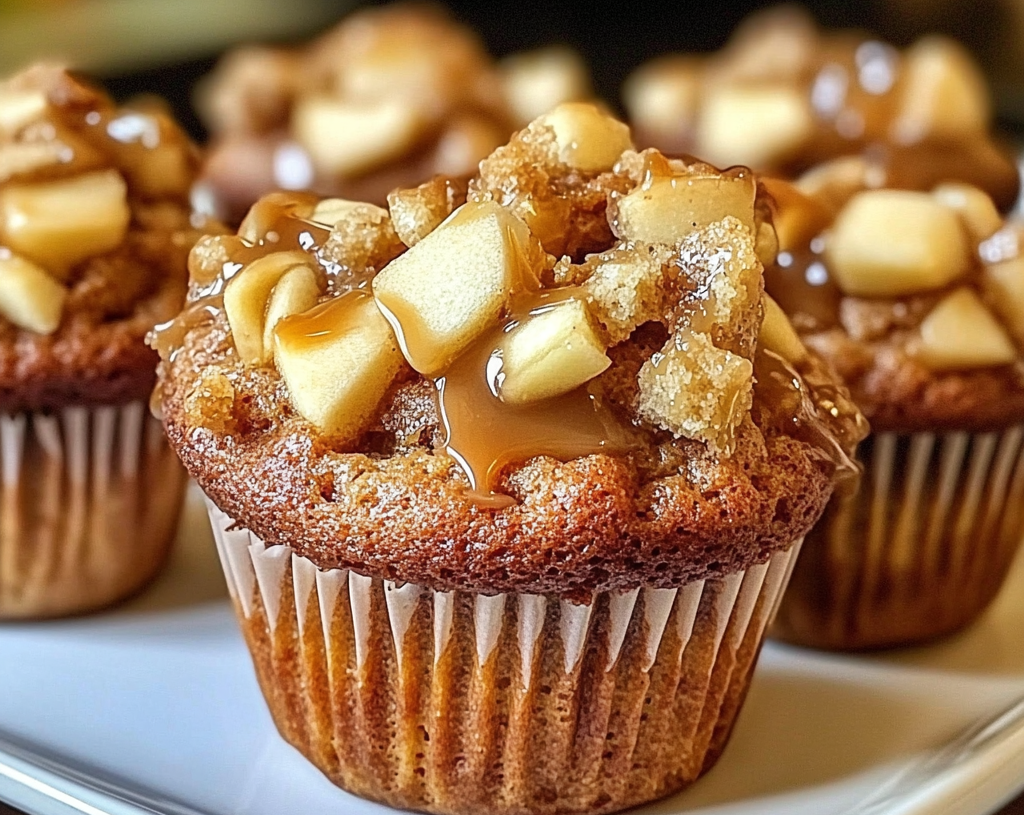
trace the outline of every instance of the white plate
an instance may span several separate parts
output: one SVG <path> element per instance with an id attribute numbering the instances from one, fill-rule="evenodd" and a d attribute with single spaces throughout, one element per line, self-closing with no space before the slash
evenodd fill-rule
<path id="1" fill-rule="evenodd" d="M 283 815 L 294 813 L 381 815 L 392 811 L 339 792 L 277 735 L 266 710 L 227 599 L 199 496 L 192 492 L 174 562 L 159 583 L 143 597 L 111 613 L 69 621 L 0 626 L 0 798 L 35 815 L 137 815 L 141 813 Z M 937 646 L 872 657 L 826 655 L 768 644 L 732 741 L 717 767 L 688 792 L 635 812 L 664 815 L 687 812 L 721 815 L 861 815 L 872 813 L 979 815 L 993 810 L 1024 785 L 1024 558 L 993 609 L 967 633 Z"/>

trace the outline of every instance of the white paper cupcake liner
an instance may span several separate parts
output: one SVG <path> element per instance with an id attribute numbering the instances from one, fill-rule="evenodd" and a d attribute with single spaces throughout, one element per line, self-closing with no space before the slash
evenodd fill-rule
<path id="1" fill-rule="evenodd" d="M 187 476 L 165 441 L 161 425 L 148 416 L 146 406 L 139 401 L 125 406 L 69 407 L 57 413 L 0 415 L 0 619 L 58 616 L 83 612 L 105 606 L 134 593 L 152 578 L 165 560 L 176 526 Z"/>
<path id="2" fill-rule="evenodd" d="M 976 619 L 996 596 L 1024 537 L 1024 425 L 1000 432 L 978 433 L 877 433 L 858 452 L 866 470 L 856 493 L 834 497 L 822 520 L 809 535 L 773 633 L 796 643 L 829 648 L 872 648 L 920 642 L 955 631 Z"/>
<path id="3" fill-rule="evenodd" d="M 763 637 L 790 575 L 800 543 L 749 570 L 672 589 L 639 589 L 624 593 L 598 593 L 587 606 L 538 595 L 443 592 L 366 577 L 350 571 L 320 569 L 285 545 L 266 545 L 210 503 L 210 517 L 226 577 L 263 691 L 281 734 L 335 782 L 349 791 L 396 806 L 442 813 L 533 813 L 612 812 L 672 793 L 696 779 L 720 754 L 743 700 Z"/>

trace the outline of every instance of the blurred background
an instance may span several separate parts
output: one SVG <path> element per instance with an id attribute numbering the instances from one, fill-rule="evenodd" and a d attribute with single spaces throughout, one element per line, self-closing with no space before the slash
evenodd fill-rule
<path id="1" fill-rule="evenodd" d="M 198 140 L 205 136 L 190 103 L 195 81 L 209 70 L 223 51 L 240 42 L 288 43 L 301 41 L 326 28 L 358 6 L 383 4 L 343 0 L 0 0 L 0 73 L 7 75 L 37 57 L 55 57 L 99 78 L 119 100 L 144 91 L 163 95 Z M 598 93 L 615 106 L 623 77 L 644 60 L 667 51 L 710 51 L 722 45 L 745 14 L 777 3 L 742 0 L 700 0 L 601 4 L 576 2 L 445 0 L 444 4 L 480 33 L 495 56 L 560 42 L 576 48 L 590 63 Z M 858 28 L 902 46 L 926 32 L 941 32 L 956 37 L 973 52 L 990 80 L 1001 126 L 1019 135 L 1024 133 L 1024 0 L 810 0 L 800 4 L 825 26 Z"/>

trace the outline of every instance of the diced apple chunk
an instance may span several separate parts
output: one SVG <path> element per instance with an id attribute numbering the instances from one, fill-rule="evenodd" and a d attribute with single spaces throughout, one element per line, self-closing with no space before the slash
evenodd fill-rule
<path id="1" fill-rule="evenodd" d="M 0 132 L 9 135 L 14 135 L 27 125 L 41 118 L 48 107 L 48 101 L 44 92 L 36 90 L 18 90 L 8 89 L 0 93 Z"/>
<path id="2" fill-rule="evenodd" d="M 74 265 L 90 257 L 109 252 L 120 245 L 126 233 L 130 219 L 125 180 L 116 170 L 105 170 L 56 181 L 7 185 L 0 192 L 0 239 L 14 251 L 34 260 L 60 278 Z"/>
<path id="3" fill-rule="evenodd" d="M 680 140 L 692 126 L 699 107 L 702 65 L 699 59 L 691 55 L 674 54 L 654 59 L 641 67 L 626 79 L 623 85 L 623 103 L 634 126 L 658 135 L 660 139 Z"/>
<path id="4" fill-rule="evenodd" d="M 852 198 L 836 218 L 826 244 L 826 252 L 831 272 L 844 293 L 855 296 L 895 297 L 940 288 L 960 277 L 969 268 L 969 250 L 964 229 L 956 213 L 941 204 L 927 193 L 895 190 L 875 190 L 860 193 Z"/>
<path id="5" fill-rule="evenodd" d="M 990 304 L 1000 316 L 1018 342 L 1024 343 L 1024 256 L 984 266 L 983 283 Z"/>
<path id="6" fill-rule="evenodd" d="M 795 87 L 783 86 L 737 86 L 721 87 L 706 100 L 697 123 L 697 152 L 703 159 L 721 167 L 743 165 L 754 168 L 770 167 L 787 158 L 798 149 L 813 132 L 815 125 L 808 98 L 805 93 Z"/>
<path id="7" fill-rule="evenodd" d="M 764 316 L 759 335 L 758 343 L 761 347 L 774 352 L 790 363 L 799 363 L 807 357 L 807 350 L 788 317 L 774 299 L 763 293 Z"/>
<path id="8" fill-rule="evenodd" d="M 375 411 L 402 365 L 403 359 L 397 340 L 388 322 L 381 314 L 373 298 L 360 290 L 327 302 L 310 312 L 286 319 L 278 323 L 276 331 L 275 362 L 288 388 L 293 406 L 301 415 L 326 434 L 343 441 L 353 441 L 372 419 Z"/>
<path id="9" fill-rule="evenodd" d="M 344 176 L 354 175 L 374 168 L 400 155 L 412 146 L 420 134 L 422 124 L 415 108 L 401 100 L 383 101 L 372 104 L 343 103 L 326 97 L 312 96 L 300 101 L 293 114 L 293 126 L 297 139 L 309 153 L 315 165 L 324 172 Z"/>
<path id="10" fill-rule="evenodd" d="M 992 117 L 987 85 L 984 76 L 964 48 L 951 40 L 941 37 L 928 37 L 920 40 L 905 52 L 900 108 L 894 127 L 895 136 L 905 143 L 914 143 L 926 137 L 954 138 L 985 133 Z"/>
<path id="11" fill-rule="evenodd" d="M 580 102 L 569 102 L 560 105 L 536 120 L 536 124 L 551 126 L 554 131 L 560 160 L 572 167 L 583 172 L 600 172 L 610 170 L 624 152 L 633 147 L 628 126 L 605 112 L 595 104 Z"/>
<path id="12" fill-rule="evenodd" d="M 1001 226 L 1003 220 L 990 196 L 982 190 L 970 184 L 950 182 L 937 186 L 931 194 L 942 204 L 956 212 L 962 220 L 973 241 L 979 243 L 994 234 Z"/>
<path id="13" fill-rule="evenodd" d="M 589 98 L 592 93 L 587 67 L 581 57 L 574 50 L 561 46 L 551 46 L 509 56 L 500 65 L 504 90 L 518 126 L 524 126 L 561 103 Z"/>
<path id="14" fill-rule="evenodd" d="M 19 327 L 40 334 L 52 334 L 60 324 L 63 308 L 67 295 L 66 289 L 41 267 L 17 255 L 0 255 L 0 315 Z"/>
<path id="15" fill-rule="evenodd" d="M 504 377 L 500 386 L 500 396 L 507 404 L 522 404 L 537 401 L 569 392 L 606 370 L 612 364 L 594 330 L 585 304 L 578 300 L 568 300 L 526 320 L 507 337 L 502 350 L 502 370 Z"/>
<path id="16" fill-rule="evenodd" d="M 728 216 L 736 218 L 754 234 L 754 205 L 756 185 L 752 175 L 748 173 L 733 175 L 703 175 L 694 173 L 654 179 L 651 183 L 638 187 L 617 201 L 612 225 L 616 236 L 623 240 L 634 240 L 646 243 L 674 244 L 688 235 Z"/>
<path id="17" fill-rule="evenodd" d="M 541 250 L 525 224 L 499 204 L 488 202 L 466 204 L 426 237 L 381 270 L 373 280 L 373 293 L 402 341 L 407 359 L 414 369 L 426 375 L 439 374 L 476 336 L 495 324 L 512 291 L 538 287 L 536 271 L 530 259 L 539 257 Z"/>
<path id="18" fill-rule="evenodd" d="M 1005 330 L 972 290 L 965 287 L 953 292 L 940 301 L 920 325 L 920 346 L 917 353 L 919 359 L 932 370 L 961 370 L 1010 364 L 1017 359 L 1017 352 Z"/>
<path id="19" fill-rule="evenodd" d="M 266 316 L 264 320 L 263 351 L 264 356 L 271 356 L 274 348 L 274 329 L 281 319 L 308 311 L 315 306 L 320 295 L 320 291 L 314 270 L 309 265 L 298 265 L 291 268 L 284 273 L 272 290 L 266 309 Z"/>
<path id="20" fill-rule="evenodd" d="M 272 349 L 264 346 L 265 326 L 269 301 L 274 288 L 286 273 L 298 267 L 308 266 L 310 259 L 305 253 L 295 251 L 273 253 L 259 258 L 246 266 L 229 280 L 224 290 L 224 309 L 240 359 L 246 365 L 260 365 L 270 361 Z"/>

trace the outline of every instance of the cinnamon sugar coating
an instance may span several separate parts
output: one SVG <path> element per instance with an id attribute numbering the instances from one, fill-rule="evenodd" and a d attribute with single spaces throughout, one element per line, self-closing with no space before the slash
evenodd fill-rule
<path id="1" fill-rule="evenodd" d="M 0 85 L 0 118 L 8 117 L 0 131 L 0 196 L 4 202 L 5 222 L 0 227 L 0 263 L 19 262 L 54 280 L 64 299 L 52 331 L 43 332 L 26 327 L 37 308 L 48 308 L 45 302 L 0 307 L 0 412 L 51 410 L 70 404 L 118 404 L 147 397 L 152 388 L 157 357 L 143 342 L 148 331 L 180 310 L 187 284 L 187 255 L 198 233 L 189 220 L 188 191 L 198 165 L 197 149 L 163 110 L 147 107 L 118 109 L 102 91 L 53 65 L 37 65 Z M 94 187 L 120 196 L 109 213 L 92 193 Z M 123 213 L 123 226 L 105 224 L 119 211 Z M 69 207 L 67 216 L 56 216 L 50 206 Z M 88 240 L 96 244 L 94 252 L 82 247 Z M 76 194 L 85 196 L 77 205 L 71 196 Z"/>
<path id="2" fill-rule="evenodd" d="M 393 230 L 363 215 L 362 269 L 336 264 L 339 234 L 352 234 L 350 221 L 328 227 L 316 213 L 348 211 L 339 203 L 276 199 L 254 207 L 242 229 L 254 239 L 214 238 L 226 261 L 218 275 L 210 240 L 193 254 L 193 300 L 173 332 L 153 338 L 162 347 L 161 388 L 166 431 L 190 472 L 217 506 L 268 543 L 287 543 L 322 569 L 337 568 L 442 589 L 553 594 L 582 601 L 595 591 L 643 586 L 671 587 L 743 569 L 787 548 L 814 524 L 864 431 L 861 416 L 815 357 L 789 362 L 760 344 L 762 272 L 754 237 L 762 223 L 757 179 L 615 146 L 619 124 L 587 110 L 575 109 L 535 121 L 487 159 L 461 195 L 445 184 L 398 198 L 427 225 L 402 221 L 398 231 L 415 244 L 393 260 Z M 488 393 L 482 368 L 492 344 L 536 326 L 567 303 L 582 304 L 592 351 L 609 357 L 583 384 L 556 385 L 568 372 L 531 350 L 523 376 L 544 372 L 543 396 L 521 408 L 502 404 L 500 380 Z M 419 287 L 419 276 L 452 275 L 483 262 L 474 251 L 508 267 L 506 303 L 482 322 L 453 360 L 422 362 L 430 322 L 414 329 L 409 315 L 436 318 Z M 406 358 L 355 436 L 350 414 L 338 425 L 331 406 L 350 371 L 300 367 L 323 357 L 334 330 L 353 338 L 338 351 L 354 365 L 353 347 L 377 335 L 362 316 L 369 291 L 385 303 Z M 259 288 L 272 257 L 280 258 L 280 288 L 295 263 L 318 274 L 319 304 L 266 329 L 277 339 L 270 356 L 248 351 L 238 333 L 282 298 Z M 703 365 L 710 385 L 695 385 L 659 363 L 670 346 L 678 349 L 680 365 Z M 681 219 L 658 203 L 663 182 L 686 193 L 690 214 Z M 748 369 L 733 385 L 746 396 L 737 399 L 721 380 L 721 355 L 731 355 Z M 461 332 L 490 307 L 476 293 L 449 306 L 470 309 L 467 324 L 435 330 Z M 564 438 L 554 445 L 534 434 L 534 422 L 550 423 Z M 366 352 L 379 368 L 391 359 L 384 347 Z M 568 355 L 582 340 L 578 339 L 546 349 Z M 690 406 L 690 421 L 677 425 L 670 417 Z M 724 403 L 702 414 L 696 405 L 721 398 Z M 479 410 L 462 413 L 456 392 Z M 438 224 L 438 213 L 450 205 L 456 213 Z M 371 370 L 360 387 L 379 387 Z M 480 291 L 492 284 L 483 264 Z M 512 367 L 515 357 L 508 345 L 503 362 Z M 498 424 L 473 428 L 488 415 Z"/>

